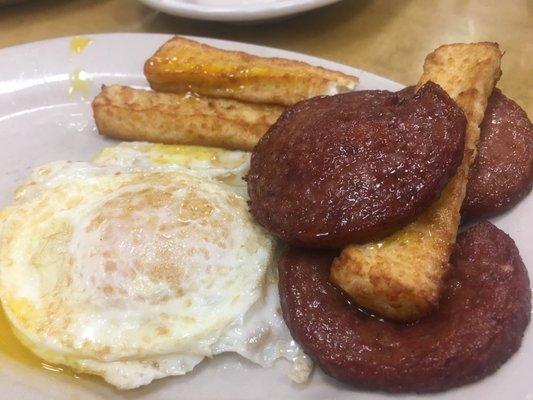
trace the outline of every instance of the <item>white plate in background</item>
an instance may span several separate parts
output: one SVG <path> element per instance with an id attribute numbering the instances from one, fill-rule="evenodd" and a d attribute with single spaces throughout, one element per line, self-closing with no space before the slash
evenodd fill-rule
<path id="1" fill-rule="evenodd" d="M 28 174 L 31 168 L 57 159 L 89 160 L 99 149 L 119 142 L 97 135 L 89 103 L 103 83 L 148 86 L 142 72 L 144 61 L 171 36 L 148 34 L 106 34 L 89 36 L 92 41 L 79 55 L 71 51 L 71 38 L 63 38 L 29 44 L 0 50 L 0 182 L 0 208 L 10 203 L 13 190 Z M 191 373 L 181 377 L 171 377 L 156 381 L 143 388 L 125 392 L 118 391 L 99 378 L 83 376 L 79 378 L 30 366 L 0 352 L 0 399 L 12 400 L 107 400 L 232 399 L 305 399 L 394 400 L 400 396 L 354 390 L 327 377 L 316 367 L 309 384 L 299 385 L 291 382 L 285 375 L 289 365 L 280 360 L 274 368 L 263 369 L 232 355 L 223 355 L 203 362 Z M 471 399 L 498 400 L 502 399 L 533 400 L 533 380 L 530 373 L 533 360 L 533 331 L 529 326 L 522 347 L 497 373 L 475 384 L 433 395 L 402 395 L 401 400 L 460 400 Z M 240 50 L 259 55 L 291 58 L 356 75 L 361 79 L 358 89 L 400 89 L 401 85 L 369 73 L 322 59 L 275 49 L 233 42 L 197 38 L 203 42 L 222 48 Z M 495 224 L 514 237 L 531 277 L 533 262 L 533 202 L 530 197 L 506 214 L 494 219 Z M 413 60 L 413 66 L 421 65 L 423 60 Z M 2 346 L 4 332 L 0 332 L 0 351 Z"/>
<path id="2" fill-rule="evenodd" d="M 259 21 L 289 16 L 335 3 L 342 0 L 140 0 L 141 2 L 150 7 L 171 15 L 195 19 L 215 21 L 223 21 L 242 22 Z"/>

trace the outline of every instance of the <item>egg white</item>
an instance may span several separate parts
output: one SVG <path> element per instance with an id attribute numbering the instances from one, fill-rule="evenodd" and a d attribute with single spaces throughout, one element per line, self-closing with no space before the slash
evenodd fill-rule
<path id="1" fill-rule="evenodd" d="M 134 144 L 124 144 L 100 154 L 93 163 L 56 162 L 37 169 L 16 193 L 14 204 L 2 212 L 0 230 L 0 295 L 4 309 L 17 336 L 35 353 L 49 362 L 71 366 L 74 370 L 100 375 L 111 384 L 124 389 L 134 388 L 166 376 L 185 374 L 205 358 L 224 352 L 235 352 L 263 366 L 270 366 L 281 357 L 293 362 L 292 379 L 305 382 L 310 372 L 311 363 L 291 337 L 281 317 L 273 261 L 276 251 L 275 240 L 254 222 L 247 210 L 245 197 L 238 192 L 249 161 L 249 153 L 217 151 L 215 155 L 205 148 Z"/>
<path id="2" fill-rule="evenodd" d="M 111 165 L 129 168 L 136 168 L 156 170 L 167 170 L 180 171 L 212 179 L 229 185 L 239 194 L 246 196 L 246 184 L 243 178 L 249 169 L 250 161 L 250 153 L 236 150 L 228 150 L 210 147 L 187 145 L 169 145 L 144 142 L 124 142 L 116 146 L 106 148 L 94 157 L 93 162 L 99 165 Z"/>

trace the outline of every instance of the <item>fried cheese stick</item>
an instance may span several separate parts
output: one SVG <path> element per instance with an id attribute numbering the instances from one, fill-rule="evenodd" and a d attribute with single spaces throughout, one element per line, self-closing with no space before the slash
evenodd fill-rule
<path id="1" fill-rule="evenodd" d="M 224 99 L 216 99 L 188 94 L 183 95 L 160 93 L 116 85 L 103 87 L 101 92 L 94 98 L 92 105 L 96 125 L 100 134 L 123 140 L 146 141 L 169 144 L 184 144 L 199 145 L 251 151 L 259 139 L 276 120 L 283 111 L 283 107 L 272 105 L 263 105 Z"/>
<path id="2" fill-rule="evenodd" d="M 334 260 L 331 271 L 331 279 L 360 304 L 371 311 L 393 320 L 404 321 L 413 321 L 427 314 L 437 306 L 460 221 L 460 209 L 465 193 L 469 169 L 474 157 L 479 136 L 479 125 L 483 118 L 488 99 L 500 75 L 500 61 L 502 54 L 496 43 L 475 43 L 471 44 L 453 44 L 441 46 L 426 57 L 423 74 L 417 87 L 430 80 L 440 85 L 461 107 L 467 118 L 466 140 L 463 160 L 455 175 L 446 186 L 439 200 L 423 213 L 417 220 L 383 240 L 362 245 L 354 244 L 345 247 L 339 257 Z"/>
<path id="3" fill-rule="evenodd" d="M 309 65 L 303 62 L 279 58 L 265 58 L 238 51 L 227 51 L 181 37 L 174 37 L 157 50 L 155 54 L 145 62 L 144 73 L 152 88 L 156 91 L 180 93 L 189 91 L 208 96 L 227 98 L 259 103 L 289 105 L 314 96 L 344 92 L 351 90 L 358 84 L 358 78 L 343 73 Z"/>

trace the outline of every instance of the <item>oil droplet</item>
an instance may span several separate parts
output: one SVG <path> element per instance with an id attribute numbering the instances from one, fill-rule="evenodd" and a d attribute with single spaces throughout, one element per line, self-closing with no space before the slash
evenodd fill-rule
<path id="1" fill-rule="evenodd" d="M 69 46 L 71 51 L 76 54 L 81 54 L 85 48 L 93 42 L 89 37 L 77 36 L 73 38 L 72 38 Z"/>
<path id="2" fill-rule="evenodd" d="M 89 87 L 91 80 L 86 72 L 82 70 L 77 70 L 70 74 L 70 80 L 69 95 L 72 96 L 76 92 L 80 92 L 85 99 L 88 95 Z"/>

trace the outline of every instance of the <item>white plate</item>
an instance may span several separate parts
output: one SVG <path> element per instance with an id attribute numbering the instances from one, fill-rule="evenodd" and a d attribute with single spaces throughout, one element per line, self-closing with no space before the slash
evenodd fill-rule
<path id="1" fill-rule="evenodd" d="M 267 20 L 296 14 L 338 2 L 342 0 L 139 0 L 148 6 L 168 14 L 184 17 L 196 19 L 216 21 L 229 21 L 238 22 Z"/>
<path id="2" fill-rule="evenodd" d="M 36 166 L 56 159 L 87 160 L 100 149 L 115 142 L 96 134 L 89 102 L 98 91 L 101 84 L 116 83 L 141 86 L 147 85 L 142 73 L 143 62 L 170 36 L 141 34 L 92 35 L 93 42 L 79 56 L 69 50 L 70 38 L 63 38 L 0 50 L 0 171 L 0 206 L 5 206 L 10 201 L 14 187 Z M 316 368 L 310 383 L 306 385 L 292 384 L 285 376 L 288 366 L 281 361 L 275 368 L 262 369 L 234 356 L 220 356 L 203 363 L 190 374 L 183 377 L 172 377 L 157 381 L 144 388 L 128 392 L 118 392 L 98 378 L 74 378 L 61 374 L 29 367 L 0 353 L 0 398 L 21 400 L 30 399 L 77 400 L 94 399 L 233 399 L 354 399 L 362 400 L 393 399 L 397 397 L 380 393 L 356 391 L 325 376 Z M 444 399 L 448 400 L 479 399 L 500 399 L 533 400 L 533 381 L 530 376 L 533 359 L 533 333 L 530 325 L 520 351 L 495 374 L 478 383 L 440 394 L 424 396 L 406 395 L 401 399 Z M 218 40 L 198 39 L 218 47 L 240 50 L 260 55 L 292 58 L 359 76 L 361 83 L 358 89 L 399 89 L 401 85 L 366 72 L 321 59 L 275 49 Z M 533 221 L 533 203 L 529 197 L 506 215 L 495 219 L 495 223 L 515 239 L 526 265 L 533 265 L 533 248 L 531 244 Z M 69 96 L 70 76 L 80 71 L 91 80 L 85 101 L 78 90 Z M 420 65 L 422 60 L 413 60 L 413 66 Z"/>

